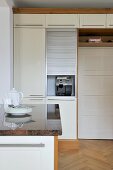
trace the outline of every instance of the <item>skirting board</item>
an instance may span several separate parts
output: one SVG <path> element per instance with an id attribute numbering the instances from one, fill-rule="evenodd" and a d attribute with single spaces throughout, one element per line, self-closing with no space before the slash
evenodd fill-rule
<path id="1" fill-rule="evenodd" d="M 79 141 L 77 140 L 58 140 L 58 150 L 59 152 L 66 151 L 70 150 L 79 149 Z"/>

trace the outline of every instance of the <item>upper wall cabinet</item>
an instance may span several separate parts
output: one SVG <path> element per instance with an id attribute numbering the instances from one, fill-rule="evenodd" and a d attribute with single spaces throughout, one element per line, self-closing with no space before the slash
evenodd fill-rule
<path id="1" fill-rule="evenodd" d="M 80 14 L 80 28 L 105 28 L 106 26 L 106 14 Z"/>
<path id="2" fill-rule="evenodd" d="M 57 27 L 64 28 L 78 28 L 79 26 L 79 15 L 77 14 L 47 14 L 46 17 L 46 28 L 57 28 L 55 27 L 59 28 Z"/>
<path id="3" fill-rule="evenodd" d="M 109 28 L 113 28 L 113 14 L 107 14 L 107 27 Z"/>
<path id="4" fill-rule="evenodd" d="M 28 26 L 34 26 L 41 27 L 45 27 L 45 15 L 43 14 L 14 14 L 14 26 L 25 26 L 23 27 Z"/>

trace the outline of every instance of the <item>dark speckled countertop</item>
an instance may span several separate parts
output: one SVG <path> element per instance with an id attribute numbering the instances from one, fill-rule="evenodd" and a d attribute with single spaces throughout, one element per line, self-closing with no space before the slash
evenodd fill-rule
<path id="1" fill-rule="evenodd" d="M 32 107 L 32 112 L 29 113 L 24 115 L 16 115 L 6 114 L 4 111 L 3 105 L 0 105 L 0 136 L 53 136 L 62 135 L 62 129 L 60 115 L 59 105 L 55 104 L 38 104 L 36 105 L 28 105 L 26 106 Z"/>

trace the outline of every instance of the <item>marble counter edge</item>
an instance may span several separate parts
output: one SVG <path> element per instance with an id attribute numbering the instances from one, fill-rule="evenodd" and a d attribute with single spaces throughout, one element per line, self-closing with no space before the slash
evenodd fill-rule
<path id="1" fill-rule="evenodd" d="M 55 136 L 62 135 L 62 130 L 0 130 L 0 136 Z"/>

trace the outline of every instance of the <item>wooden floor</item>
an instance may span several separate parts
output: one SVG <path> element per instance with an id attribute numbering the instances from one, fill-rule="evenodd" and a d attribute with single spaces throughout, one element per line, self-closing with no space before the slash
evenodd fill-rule
<path id="1" fill-rule="evenodd" d="M 66 151 L 61 153 L 59 153 L 59 170 L 113 170 L 113 140 L 80 140 L 80 148 L 77 150 Z"/>

